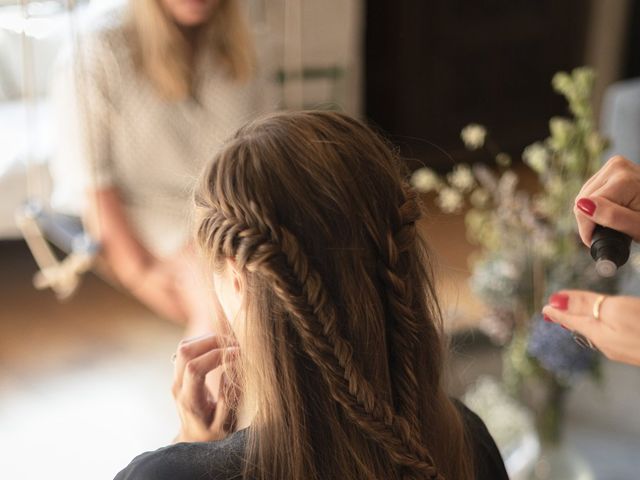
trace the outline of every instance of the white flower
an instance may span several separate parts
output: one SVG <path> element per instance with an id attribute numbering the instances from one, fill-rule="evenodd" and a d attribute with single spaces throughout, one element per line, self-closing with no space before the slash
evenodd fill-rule
<path id="1" fill-rule="evenodd" d="M 551 135 L 551 146 L 556 149 L 562 149 L 568 146 L 575 128 L 572 122 L 566 118 L 558 117 L 552 117 L 549 122 L 549 127 Z"/>
<path id="2" fill-rule="evenodd" d="M 477 381 L 463 396 L 463 402 L 483 420 L 498 446 L 503 451 L 507 451 L 511 448 L 525 435 L 534 431 L 534 423 L 532 415 L 529 410 L 510 396 L 505 389 L 503 385 L 493 378 L 486 376 L 482 376 Z"/>
<path id="3" fill-rule="evenodd" d="M 457 165 L 454 170 L 454 171 L 449 174 L 447 178 L 450 184 L 458 189 L 463 192 L 470 190 L 475 184 L 475 180 L 470 168 L 466 165 Z"/>
<path id="4" fill-rule="evenodd" d="M 547 191 L 552 195 L 558 196 L 562 194 L 562 192 L 566 189 L 566 185 L 564 181 L 558 176 L 554 176 L 548 180 L 547 185 Z"/>
<path id="5" fill-rule="evenodd" d="M 440 179 L 436 173 L 432 170 L 428 168 L 424 167 L 413 172 L 410 182 L 415 189 L 421 192 L 426 193 L 438 189 L 441 183 Z"/>
<path id="6" fill-rule="evenodd" d="M 559 92 L 565 94 L 571 93 L 575 91 L 574 82 L 570 75 L 565 72 L 557 72 L 552 79 L 552 84 L 554 89 Z"/>
<path id="7" fill-rule="evenodd" d="M 546 170 L 549 160 L 549 153 L 544 145 L 539 142 L 532 144 L 525 148 L 522 155 L 524 162 L 533 170 L 537 173 L 542 173 Z"/>
<path id="8" fill-rule="evenodd" d="M 510 166 L 512 162 L 510 155 L 504 152 L 501 152 L 496 155 L 495 159 L 497 164 L 502 167 L 506 167 L 505 168 Z"/>
<path id="9" fill-rule="evenodd" d="M 446 213 L 454 213 L 458 211 L 462 208 L 463 202 L 463 198 L 461 194 L 458 190 L 449 187 L 445 187 L 440 191 L 437 203 L 441 210 Z"/>
<path id="10" fill-rule="evenodd" d="M 470 124 L 462 129 L 461 133 L 461 137 L 466 147 L 471 150 L 476 150 L 484 146 L 487 131 L 485 127 L 481 125 L 477 124 Z"/>
<path id="11" fill-rule="evenodd" d="M 518 183 L 518 177 L 516 173 L 511 170 L 506 170 L 502 175 L 498 183 L 498 190 L 501 195 L 507 197 L 513 195 L 517 187 Z"/>
<path id="12" fill-rule="evenodd" d="M 485 207 L 488 202 L 490 198 L 490 194 L 486 190 L 482 188 L 478 188 L 471 194 L 470 199 L 471 204 L 477 208 L 481 208 Z"/>

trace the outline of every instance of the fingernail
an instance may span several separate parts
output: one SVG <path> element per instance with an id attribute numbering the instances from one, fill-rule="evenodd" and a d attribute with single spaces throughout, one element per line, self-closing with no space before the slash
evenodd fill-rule
<path id="1" fill-rule="evenodd" d="M 586 214 L 590 216 L 592 216 L 594 213 L 596 209 L 596 204 L 591 200 L 587 198 L 582 198 L 577 201 L 576 205 L 578 209 L 579 209 Z"/>
<path id="2" fill-rule="evenodd" d="M 569 301 L 569 297 L 565 294 L 556 293 L 550 296 L 549 301 L 550 306 L 559 310 L 567 310 Z"/>
<path id="3" fill-rule="evenodd" d="M 544 316 L 543 314 L 543 318 L 545 322 L 552 322 L 552 319 L 545 314 Z"/>

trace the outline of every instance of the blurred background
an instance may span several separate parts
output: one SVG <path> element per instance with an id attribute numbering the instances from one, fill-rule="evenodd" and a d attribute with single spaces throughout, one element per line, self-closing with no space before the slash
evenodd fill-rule
<path id="1" fill-rule="evenodd" d="M 523 196 L 550 192 L 536 160 L 567 158 L 578 141 L 582 154 L 603 161 L 612 152 L 640 161 L 640 14 L 637 0 L 405 0 L 398 2 L 374 0 L 248 0 L 243 3 L 274 108 L 335 108 L 368 120 L 397 145 L 423 194 L 429 217 L 421 225 L 431 243 L 437 265 L 446 330 L 453 344 L 449 373 L 452 395 L 461 396 L 485 419 L 505 456 L 512 478 L 529 478 L 627 480 L 638 477 L 640 462 L 639 369 L 576 353 L 558 369 L 539 355 L 530 340 L 536 336 L 534 313 L 517 311 L 518 289 L 527 273 L 500 276 L 509 284 L 497 293 L 515 299 L 508 307 L 488 301 L 478 264 L 491 248 L 473 236 L 468 213 L 479 205 L 463 199 L 477 190 L 492 192 L 467 165 L 486 165 L 499 181 L 507 170 L 516 176 Z M 179 427 L 170 393 L 172 370 L 170 358 L 186 329 L 164 319 L 98 268 L 88 268 L 95 248 L 73 215 L 58 216 L 52 197 L 57 188 L 49 166 L 53 158 L 66 158 L 69 140 L 79 136 L 80 126 L 61 115 L 74 105 L 61 103 L 52 90 L 62 66 L 76 60 L 106 17 L 127 7 L 125 0 L 93 0 L 76 2 L 0 0 L 0 347 L 0 477 L 10 479 L 109 479 L 139 453 L 169 444 Z M 33 278 L 39 268 L 23 237 L 26 233 L 50 270 L 38 283 L 59 285 L 57 292 L 34 289 Z M 640 294 L 633 258 L 616 285 L 603 287 Z M 58 259 L 73 256 L 58 280 L 51 280 L 58 267 L 42 249 L 44 239 Z M 556 415 L 551 435 L 540 428 L 539 417 L 551 407 Z M 15 217 L 28 200 L 27 221 L 20 230 Z M 588 106 L 588 111 L 568 110 L 567 99 Z M 530 345 L 518 354 L 519 334 L 525 335 Z M 518 371 L 519 389 L 508 383 L 513 369 Z M 570 73 L 556 84 L 550 81 L 558 70 Z M 542 148 L 537 158 L 524 148 L 534 144 Z M 63 165 L 61 172 L 73 177 L 73 164 Z M 468 137 L 461 138 L 462 128 L 475 123 Z M 584 71 L 570 72 L 588 64 L 596 76 Z M 570 170 L 561 187 L 572 188 Z M 566 343 L 543 347 L 563 352 Z M 586 267 L 571 278 L 587 279 Z M 498 315 L 510 317 L 506 324 L 494 321 Z M 570 123 L 550 122 L 560 115 Z M 598 143 L 601 133 L 611 144 Z M 548 452 L 561 452 L 559 460 Z"/>

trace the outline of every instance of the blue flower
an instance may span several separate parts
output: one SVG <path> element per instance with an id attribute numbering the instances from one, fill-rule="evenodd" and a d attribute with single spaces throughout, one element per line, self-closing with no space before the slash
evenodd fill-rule
<path id="1" fill-rule="evenodd" d="M 557 376 L 560 380 L 569 381 L 583 374 L 591 372 L 595 368 L 597 361 L 597 355 L 594 351 L 581 347 L 574 341 L 572 333 L 562 328 L 558 324 L 545 322 L 540 315 L 535 315 L 532 319 L 532 324 L 527 351 L 530 356 L 536 359 L 542 367 Z"/>

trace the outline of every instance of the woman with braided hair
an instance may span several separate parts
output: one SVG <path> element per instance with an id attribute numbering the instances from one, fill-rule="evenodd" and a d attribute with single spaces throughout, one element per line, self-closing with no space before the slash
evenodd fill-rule
<path id="1" fill-rule="evenodd" d="M 359 121 L 336 112 L 278 113 L 247 124 L 222 148 L 203 176 L 196 194 L 198 244 L 211 262 L 212 282 L 234 336 L 226 337 L 209 335 L 181 342 L 176 355 L 173 391 L 182 423 L 175 445 L 141 455 L 117 476 L 117 480 L 142 479 L 396 479 L 499 480 L 508 478 L 498 451 L 482 422 L 462 405 L 447 398 L 442 379 L 444 353 L 440 317 L 427 250 L 416 224 L 422 212 L 416 195 L 406 184 L 399 160 L 386 143 Z M 215 402 L 204 377 L 221 364 L 226 371 Z"/>

